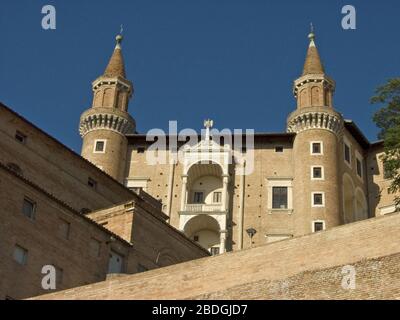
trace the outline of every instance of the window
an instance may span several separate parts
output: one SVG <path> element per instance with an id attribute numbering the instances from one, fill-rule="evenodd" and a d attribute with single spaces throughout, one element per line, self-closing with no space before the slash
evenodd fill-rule
<path id="1" fill-rule="evenodd" d="M 213 203 L 221 203 L 222 199 L 222 192 L 214 192 L 213 195 Z"/>
<path id="2" fill-rule="evenodd" d="M 275 148 L 275 152 L 279 153 L 283 152 L 284 149 L 283 146 L 276 146 Z"/>
<path id="3" fill-rule="evenodd" d="M 319 142 L 311 142 L 310 147 L 310 151 L 312 155 L 322 155 L 323 153 L 323 147 L 322 142 L 318 141 Z"/>
<path id="4" fill-rule="evenodd" d="M 63 238 L 68 240 L 69 239 L 70 231 L 70 223 L 62 219 L 60 219 L 59 232 L 60 236 Z"/>
<path id="5" fill-rule="evenodd" d="M 346 162 L 350 165 L 351 165 L 351 151 L 350 146 L 346 143 L 344 143 L 344 158 Z"/>
<path id="6" fill-rule="evenodd" d="M 93 179 L 89 177 L 88 180 L 88 186 L 92 187 L 90 188 L 96 189 L 97 187 L 97 182 Z"/>
<path id="7" fill-rule="evenodd" d="M 311 172 L 311 176 L 313 180 L 323 180 L 324 178 L 324 176 L 323 167 L 319 166 L 313 166 Z"/>
<path id="8" fill-rule="evenodd" d="M 95 140 L 94 149 L 94 153 L 105 153 L 106 145 L 106 140 Z"/>
<path id="9" fill-rule="evenodd" d="M 36 206 L 35 202 L 27 198 L 25 198 L 23 202 L 23 206 L 22 211 L 24 215 L 30 219 L 34 220 L 35 218 L 35 212 Z"/>
<path id="10" fill-rule="evenodd" d="M 272 190 L 272 208 L 275 209 L 287 209 L 288 205 L 288 196 L 287 198 L 288 191 L 287 193 L 288 188 L 286 187 L 273 187 Z"/>
<path id="11" fill-rule="evenodd" d="M 323 207 L 324 205 L 324 193 L 322 192 L 313 192 L 312 195 L 312 206 L 315 207 Z"/>
<path id="12" fill-rule="evenodd" d="M 200 236 L 196 235 L 193 237 L 193 239 L 195 242 L 199 242 L 199 237 Z"/>
<path id="13" fill-rule="evenodd" d="M 91 256 L 96 258 L 100 256 L 101 250 L 101 242 L 96 239 L 92 238 L 91 238 L 90 242 L 90 246 L 89 251 L 90 249 L 90 254 Z"/>
<path id="14" fill-rule="evenodd" d="M 362 164 L 361 160 L 357 158 L 356 161 L 356 166 L 357 174 L 361 179 L 362 175 Z"/>
<path id="15" fill-rule="evenodd" d="M 312 230 L 312 232 L 317 232 L 325 230 L 325 221 L 321 220 L 317 220 L 319 221 L 313 221 Z"/>
<path id="16" fill-rule="evenodd" d="M 111 274 L 115 274 L 122 273 L 124 269 L 124 257 L 118 253 L 112 250 L 111 251 L 109 257 L 109 264 L 108 273 Z"/>
<path id="17" fill-rule="evenodd" d="M 26 265 L 27 263 L 28 254 L 28 250 L 18 245 L 16 245 L 14 249 L 13 257 L 15 261 L 21 265 Z"/>
<path id="18" fill-rule="evenodd" d="M 15 138 L 18 142 L 25 144 L 26 142 L 27 136 L 20 132 L 21 131 L 16 131 Z"/>
<path id="19" fill-rule="evenodd" d="M 203 203 L 204 193 L 202 192 L 194 192 L 194 203 Z"/>
<path id="20" fill-rule="evenodd" d="M 218 255 L 220 252 L 220 248 L 218 247 L 212 247 L 211 249 L 210 247 L 210 252 L 212 256 Z"/>

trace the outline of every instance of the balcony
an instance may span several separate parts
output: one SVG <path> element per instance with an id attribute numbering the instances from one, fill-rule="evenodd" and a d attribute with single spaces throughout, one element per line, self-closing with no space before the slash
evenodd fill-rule
<path id="1" fill-rule="evenodd" d="M 208 214 L 212 213 L 216 214 L 221 213 L 225 213 L 221 204 L 199 204 L 195 203 L 197 204 L 186 204 L 182 213 L 191 214 L 195 214 L 208 213 Z"/>

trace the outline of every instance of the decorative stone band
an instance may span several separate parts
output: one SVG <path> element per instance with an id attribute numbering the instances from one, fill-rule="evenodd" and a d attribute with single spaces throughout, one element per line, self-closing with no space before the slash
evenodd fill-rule
<path id="1" fill-rule="evenodd" d="M 301 132 L 305 130 L 314 129 L 321 129 L 330 131 L 340 136 L 343 128 L 343 120 L 341 116 L 337 114 L 324 112 L 314 112 L 310 111 L 297 114 L 293 114 L 288 120 L 287 127 L 287 132 L 292 132 L 297 133 Z"/>
<path id="2" fill-rule="evenodd" d="M 85 136 L 88 132 L 101 129 L 111 130 L 119 133 L 123 135 L 128 134 L 133 132 L 135 128 L 135 124 L 134 120 L 120 115 L 111 114 L 103 113 L 92 113 L 94 114 L 89 114 L 81 118 L 79 130 L 81 137 Z"/>

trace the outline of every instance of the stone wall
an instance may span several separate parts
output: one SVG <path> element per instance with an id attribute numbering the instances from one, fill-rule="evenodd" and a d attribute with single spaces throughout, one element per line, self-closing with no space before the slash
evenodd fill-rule
<path id="1" fill-rule="evenodd" d="M 250 249 L 197 260 L 136 275 L 128 276 L 116 279 L 41 297 L 39 299 L 184 299 L 205 298 L 234 299 L 261 298 L 296 298 L 311 299 L 324 298 L 328 299 L 355 298 L 400 298 L 399 253 L 400 214 L 392 214 L 333 228 L 329 230 L 278 242 Z M 356 289 L 351 292 L 342 288 L 341 272 L 344 265 L 353 265 L 356 271 Z"/>

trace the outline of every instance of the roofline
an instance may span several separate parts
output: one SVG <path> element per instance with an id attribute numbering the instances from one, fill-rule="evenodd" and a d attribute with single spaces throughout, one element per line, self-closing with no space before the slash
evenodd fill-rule
<path id="1" fill-rule="evenodd" d="M 366 149 L 370 148 L 372 144 L 371 143 L 362 132 L 360 129 L 353 120 L 345 119 L 344 118 L 344 122 L 345 126 L 356 140 L 359 142 L 362 147 Z"/>
<path id="2" fill-rule="evenodd" d="M 81 161 L 83 161 L 98 172 L 98 173 L 103 175 L 119 185 L 136 196 L 138 195 L 132 191 L 118 181 L 89 161 L 80 155 L 64 144 L 44 131 L 34 124 L 21 115 L 4 104 L 4 103 L 0 102 L 0 107 L 2 107 L 26 123 L 31 126 L 36 130 L 37 130 L 51 140 L 66 150 L 73 155 L 73 156 Z"/>
<path id="3" fill-rule="evenodd" d="M 79 212 L 63 201 L 59 199 L 35 183 L 29 180 L 28 179 L 12 170 L 1 162 L 0 163 L 0 168 L 17 178 L 23 182 L 29 185 L 46 196 L 54 201 L 58 204 L 74 214 L 88 222 L 97 227 L 101 230 L 105 232 L 131 247 L 134 245 L 121 237 L 110 230 L 99 224 L 93 220 L 83 214 Z"/>

